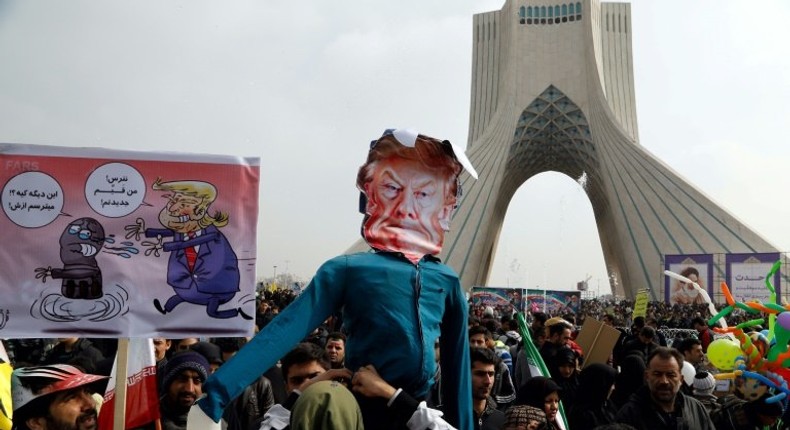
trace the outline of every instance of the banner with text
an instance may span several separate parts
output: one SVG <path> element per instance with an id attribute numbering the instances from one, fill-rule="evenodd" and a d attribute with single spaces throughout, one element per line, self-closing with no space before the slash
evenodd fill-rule
<path id="1" fill-rule="evenodd" d="M 678 255 L 665 255 L 665 269 L 681 275 L 696 283 L 703 289 L 707 291 L 710 296 L 713 296 L 712 284 L 713 278 L 713 254 L 680 254 Z M 667 276 L 665 278 L 665 301 L 669 304 L 702 304 L 706 303 L 704 297 L 691 285 L 671 278 Z"/>
<path id="2" fill-rule="evenodd" d="M 0 289 L 5 297 L 0 307 L 0 337 L 61 337 L 69 335 L 100 337 L 130 337 L 243 336 L 251 333 L 254 302 L 259 159 L 234 157 L 10 144 L 0 144 L 0 233 Z"/>
<path id="3" fill-rule="evenodd" d="M 744 302 L 754 300 L 769 302 L 771 293 L 766 284 L 766 277 L 775 262 L 780 259 L 780 253 L 754 253 L 750 254 L 727 254 L 725 258 L 726 264 L 726 281 L 732 295 L 735 300 Z M 776 296 L 780 298 L 780 283 L 781 275 L 779 270 L 770 281 L 776 290 Z"/>

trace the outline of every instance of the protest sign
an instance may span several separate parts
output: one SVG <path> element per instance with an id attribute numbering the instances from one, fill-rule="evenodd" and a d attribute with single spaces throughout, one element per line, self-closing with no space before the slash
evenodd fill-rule
<path id="1" fill-rule="evenodd" d="M 251 333 L 254 308 L 257 209 L 259 172 L 259 160 L 235 157 L 9 144 L 0 144 L 0 229 L 3 239 L 0 243 L 0 287 L 5 297 L 0 310 L 0 337 L 62 337 L 68 335 L 89 335 L 95 337 L 129 337 L 240 336 Z"/>
<path id="2" fill-rule="evenodd" d="M 577 344 L 581 347 L 585 354 L 583 367 L 596 363 L 606 364 L 620 335 L 620 331 L 614 328 L 587 316 L 579 334 L 576 339 Z"/>

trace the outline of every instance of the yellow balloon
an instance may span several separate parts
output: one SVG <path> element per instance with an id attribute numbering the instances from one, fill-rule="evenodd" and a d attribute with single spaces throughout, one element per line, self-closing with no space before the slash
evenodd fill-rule
<path id="1" fill-rule="evenodd" d="M 713 365 L 720 370 L 725 371 L 732 370 L 735 366 L 736 357 L 744 355 L 738 342 L 727 338 L 721 338 L 715 340 L 709 344 L 707 351 L 708 358 Z"/>
<path id="2" fill-rule="evenodd" d="M 12 416 L 11 379 L 11 374 L 13 370 L 9 363 L 5 363 L 0 361 L 0 401 L 1 405 L 0 412 L 0 430 L 10 430 L 12 426 L 11 420 Z"/>

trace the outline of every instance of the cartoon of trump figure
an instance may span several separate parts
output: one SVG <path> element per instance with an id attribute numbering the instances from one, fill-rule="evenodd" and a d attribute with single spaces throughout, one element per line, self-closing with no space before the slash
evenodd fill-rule
<path id="1" fill-rule="evenodd" d="M 230 301 L 239 290 L 240 276 L 237 257 L 229 242 L 219 229 L 229 224 L 228 215 L 219 211 L 209 214 L 209 208 L 217 196 L 217 190 L 211 183 L 200 181 L 182 181 L 162 182 L 158 178 L 151 189 L 166 192 L 167 202 L 159 214 L 159 221 L 164 229 L 146 229 L 142 219 L 138 219 L 136 225 L 126 226 L 127 238 L 144 233 L 146 237 L 157 238 L 157 242 L 147 242 L 151 246 L 145 254 L 159 256 L 161 251 L 170 253 L 167 271 L 167 281 L 175 293 L 162 305 L 159 299 L 154 299 L 154 306 L 162 315 L 172 312 L 176 306 L 184 302 L 204 306 L 209 317 L 224 319 L 240 315 L 246 319 L 252 319 L 239 308 L 219 310 L 219 306 Z M 163 243 L 163 237 L 173 237 L 172 241 Z"/>

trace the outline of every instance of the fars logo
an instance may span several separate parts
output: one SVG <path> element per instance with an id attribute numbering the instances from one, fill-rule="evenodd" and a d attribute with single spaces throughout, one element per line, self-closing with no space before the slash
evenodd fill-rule
<path id="1" fill-rule="evenodd" d="M 14 160 L 9 159 L 4 161 L 3 165 L 5 171 L 9 171 L 15 173 L 30 171 L 39 171 L 39 164 L 37 161 L 23 160 L 14 159 Z"/>

